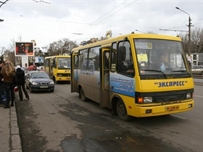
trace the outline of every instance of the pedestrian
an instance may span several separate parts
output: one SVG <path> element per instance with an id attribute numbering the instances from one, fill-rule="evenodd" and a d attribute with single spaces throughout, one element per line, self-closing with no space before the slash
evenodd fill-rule
<path id="1" fill-rule="evenodd" d="M 4 89 L 4 85 L 3 80 L 2 82 L 3 77 L 2 73 L 1 73 L 3 65 L 3 61 L 0 61 L 0 105 L 4 104 L 3 103 L 3 97 Z"/>
<path id="2" fill-rule="evenodd" d="M 25 88 L 25 73 L 19 65 L 16 67 L 16 73 L 15 71 L 16 77 L 16 81 L 18 89 L 20 101 L 23 101 L 23 95 L 22 91 L 23 91 L 25 96 L 27 99 L 28 100 L 29 100 L 29 96 L 27 90 Z"/>
<path id="3" fill-rule="evenodd" d="M 14 66 L 11 64 L 13 63 L 7 62 L 5 63 L 4 63 L 1 73 L 3 77 L 1 80 L 4 82 L 5 89 L 6 95 L 6 102 L 4 108 L 9 108 L 11 107 L 9 106 L 14 106 L 14 102 L 15 98 L 14 90 L 15 84 L 14 85 L 15 70 Z M 10 101 L 11 101 L 11 105 L 10 105 Z"/>

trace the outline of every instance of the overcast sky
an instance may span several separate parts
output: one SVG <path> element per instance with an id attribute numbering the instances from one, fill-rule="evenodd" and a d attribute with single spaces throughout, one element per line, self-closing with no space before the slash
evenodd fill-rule
<path id="1" fill-rule="evenodd" d="M 65 38 L 75 41 L 79 44 L 82 40 L 88 40 L 93 37 L 100 38 L 101 36 L 105 37 L 106 31 L 111 30 L 113 37 L 122 34 L 132 33 L 132 31 L 145 33 L 150 32 L 177 36 L 175 35 L 179 34 L 181 30 L 188 31 L 188 20 L 190 15 L 193 24 L 192 30 L 203 27 L 203 0 L 107 0 L 35 0 L 10 0 L 0 7 L 0 19 L 5 20 L 0 23 L 0 48 L 3 47 L 8 48 L 12 44 L 12 40 L 19 41 L 21 36 L 21 41 L 26 42 L 30 42 L 31 40 L 35 40 L 38 47 L 45 47 L 55 41 Z M 175 8 L 178 7 L 189 14 L 189 15 Z M 167 29 L 167 31 L 161 30 L 159 29 Z M 176 32 L 172 30 L 180 30 Z"/>

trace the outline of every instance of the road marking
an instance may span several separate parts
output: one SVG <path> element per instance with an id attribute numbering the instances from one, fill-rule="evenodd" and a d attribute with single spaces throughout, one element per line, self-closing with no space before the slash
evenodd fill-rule
<path id="1" fill-rule="evenodd" d="M 171 116 L 179 118 L 185 120 L 186 118 L 179 116 L 171 114 Z"/>
<path id="2" fill-rule="evenodd" d="M 196 97 L 203 98 L 203 96 L 195 95 L 193 96 Z"/>

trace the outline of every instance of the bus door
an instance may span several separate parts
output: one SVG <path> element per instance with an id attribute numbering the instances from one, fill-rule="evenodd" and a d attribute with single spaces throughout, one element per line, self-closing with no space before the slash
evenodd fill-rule
<path id="1" fill-rule="evenodd" d="M 78 82 L 78 55 L 73 53 L 72 52 L 71 59 L 71 92 L 77 92 L 78 90 L 78 86 L 77 88 Z"/>
<path id="2" fill-rule="evenodd" d="M 100 103 L 100 107 L 110 107 L 109 96 L 109 76 L 110 78 L 109 74 L 110 70 L 109 69 L 109 63 L 110 65 L 109 60 L 110 60 L 109 55 L 109 50 L 111 49 L 106 48 L 102 48 L 101 55 L 102 53 L 101 61 L 102 59 L 101 70 L 101 91 L 100 96 L 101 94 L 100 100 L 101 98 Z"/>
<path id="3" fill-rule="evenodd" d="M 51 58 L 47 58 L 46 60 L 45 58 L 45 64 L 44 69 L 46 73 L 50 76 L 51 71 L 50 67 L 51 69 Z"/>
<path id="4" fill-rule="evenodd" d="M 55 58 L 51 58 L 50 62 L 51 60 L 50 65 L 50 76 L 55 82 L 54 77 L 54 70 L 55 62 Z"/>
<path id="5" fill-rule="evenodd" d="M 51 64 L 52 60 L 50 57 L 48 60 L 48 73 L 50 77 L 51 75 L 51 66 L 52 62 Z"/>

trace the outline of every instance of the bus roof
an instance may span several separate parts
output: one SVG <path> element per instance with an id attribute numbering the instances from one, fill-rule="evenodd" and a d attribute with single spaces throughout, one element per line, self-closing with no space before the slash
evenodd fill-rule
<path id="1" fill-rule="evenodd" d="M 118 36 L 103 40 L 100 40 L 96 42 L 87 44 L 88 45 L 82 45 L 78 47 L 72 49 L 71 52 L 76 51 L 77 53 L 77 50 L 82 49 L 86 49 L 84 48 L 90 47 L 102 45 L 102 47 L 110 47 L 112 42 L 114 42 L 126 39 L 126 38 L 129 39 L 134 39 L 138 38 L 143 39 L 147 38 L 150 39 L 159 39 L 168 40 L 181 41 L 181 38 L 179 37 L 166 35 L 156 34 L 144 34 L 140 33 L 142 34 L 132 33 L 134 34 L 127 34 Z"/>
<path id="2" fill-rule="evenodd" d="M 54 56 L 46 56 L 45 59 L 52 58 L 56 58 L 54 57 L 59 58 L 70 58 L 70 55 L 56 55 Z"/>

